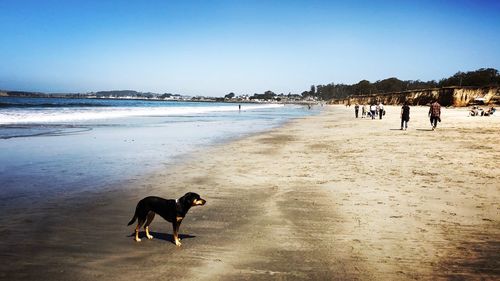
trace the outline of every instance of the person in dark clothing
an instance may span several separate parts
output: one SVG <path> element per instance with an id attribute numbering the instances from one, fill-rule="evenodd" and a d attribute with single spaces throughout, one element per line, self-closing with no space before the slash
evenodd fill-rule
<path id="1" fill-rule="evenodd" d="M 359 108 L 359 106 L 356 102 L 355 107 L 355 118 L 358 118 Z"/>
<path id="2" fill-rule="evenodd" d="M 401 130 L 405 130 L 408 128 L 408 124 L 410 117 L 410 108 L 408 104 L 408 102 L 404 102 L 404 104 L 401 109 Z"/>
<path id="3" fill-rule="evenodd" d="M 440 117 L 441 111 L 441 106 L 436 99 L 430 106 L 429 112 L 428 114 L 430 118 L 430 121 L 432 126 L 432 130 L 435 130 L 437 126 L 437 122 L 439 121 L 440 122 L 441 121 Z"/>
<path id="4" fill-rule="evenodd" d="M 379 119 L 383 119 L 382 118 L 385 113 L 385 111 L 384 106 L 382 102 L 380 102 L 379 106 L 378 104 L 378 109 Z"/>

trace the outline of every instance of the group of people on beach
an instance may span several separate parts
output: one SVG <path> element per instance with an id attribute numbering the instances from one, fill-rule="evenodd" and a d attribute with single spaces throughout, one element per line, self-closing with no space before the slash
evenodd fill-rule
<path id="1" fill-rule="evenodd" d="M 381 101 L 379 104 L 373 103 L 369 106 L 369 111 L 367 105 L 363 104 L 361 107 L 361 118 L 368 118 L 375 119 L 377 115 L 381 120 L 385 113 L 384 105 Z M 441 113 L 441 106 L 436 99 L 430 105 L 428 116 L 429 116 L 431 125 L 433 130 L 435 130 L 438 122 L 442 122 L 440 117 Z M 409 104 L 406 100 L 401 108 L 400 118 L 401 120 L 401 126 L 400 130 L 407 130 L 410 117 L 410 108 Z M 360 105 L 356 103 L 354 108 L 355 110 L 355 118 L 358 118 L 359 113 Z"/>
<path id="2" fill-rule="evenodd" d="M 362 111 L 361 118 L 369 118 L 374 119 L 378 116 L 380 120 L 385 115 L 385 111 L 384 106 L 382 102 L 381 101 L 378 105 L 374 103 L 369 106 L 369 111 L 366 105 L 362 105 L 361 108 Z M 360 105 L 356 103 L 354 109 L 355 107 L 355 117 L 358 118 L 359 114 Z"/>
<path id="3" fill-rule="evenodd" d="M 489 109 L 485 110 L 484 109 L 477 106 L 473 106 L 471 110 L 469 112 L 469 116 L 490 116 L 494 114 L 496 110 L 494 107 L 490 107 Z"/>

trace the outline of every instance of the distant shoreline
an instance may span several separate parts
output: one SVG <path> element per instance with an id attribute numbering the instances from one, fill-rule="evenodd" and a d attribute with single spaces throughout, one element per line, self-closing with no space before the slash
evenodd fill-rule
<path id="1" fill-rule="evenodd" d="M 247 100 L 227 100 L 219 98 L 187 99 L 168 99 L 146 98 L 138 98 L 128 97 L 124 98 L 120 97 L 98 97 L 76 96 L 67 96 L 54 94 L 32 95 L 1 95 L 0 93 L 0 98 L 37 98 L 60 99 L 79 99 L 102 100 L 129 100 L 140 101 L 163 102 L 184 102 L 207 103 L 213 103 L 220 102 L 218 103 L 249 104 L 262 104 L 266 103 L 273 104 L 287 104 L 308 105 L 317 104 L 321 102 L 315 101 L 273 101 L 265 100 L 267 101 Z"/>
<path id="2" fill-rule="evenodd" d="M 162 101 L 201 102 L 249 103 L 269 103 L 310 105 L 317 104 L 342 104 L 346 105 L 382 103 L 386 105 L 400 105 L 407 101 L 410 105 L 428 105 L 434 100 L 438 100 L 440 104 L 444 106 L 465 107 L 475 105 L 493 105 L 498 106 L 500 103 L 500 86 L 475 87 L 469 86 L 449 86 L 451 87 L 432 88 L 409 90 L 397 92 L 352 95 L 342 98 L 334 98 L 327 100 L 323 100 L 311 94 L 296 95 L 284 94 L 277 95 L 269 91 L 262 95 L 256 94 L 251 97 L 246 95 L 235 97 L 233 93 L 224 97 L 187 96 L 166 93 L 162 94 L 137 92 L 132 90 L 123 90 L 103 91 L 87 93 L 49 93 L 18 91 L 12 91 L 0 90 L 0 97 L 33 98 L 89 99 L 108 100 L 129 100 Z"/>

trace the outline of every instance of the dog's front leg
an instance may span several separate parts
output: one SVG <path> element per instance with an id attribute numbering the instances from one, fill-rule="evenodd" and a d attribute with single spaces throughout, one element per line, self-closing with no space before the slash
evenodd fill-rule
<path id="1" fill-rule="evenodd" d="M 177 246 L 181 246 L 180 237 L 179 239 L 178 234 L 181 222 L 182 222 L 182 218 L 177 218 L 177 220 L 171 224 L 173 224 L 173 230 L 174 242 Z"/>
<path id="2" fill-rule="evenodd" d="M 173 227 L 173 234 L 174 242 L 177 246 L 181 246 L 180 239 L 178 237 L 178 228 L 179 230 L 178 222 L 174 222 L 172 223 Z"/>

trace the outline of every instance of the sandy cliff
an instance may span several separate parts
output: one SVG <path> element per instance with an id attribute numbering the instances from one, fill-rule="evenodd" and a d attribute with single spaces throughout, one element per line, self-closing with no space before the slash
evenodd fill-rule
<path id="1" fill-rule="evenodd" d="M 447 87 L 445 88 L 440 88 L 417 90 L 398 92 L 383 94 L 364 95 L 354 96 L 344 99 L 331 100 L 329 104 L 353 104 L 357 103 L 362 104 L 368 104 L 374 101 L 382 101 L 384 104 L 393 105 L 401 104 L 406 101 L 413 105 L 424 105 L 437 98 L 442 105 L 449 106 L 456 106 L 458 107 L 467 106 L 475 102 L 479 98 L 483 100 L 485 104 L 500 104 L 500 87 Z"/>

